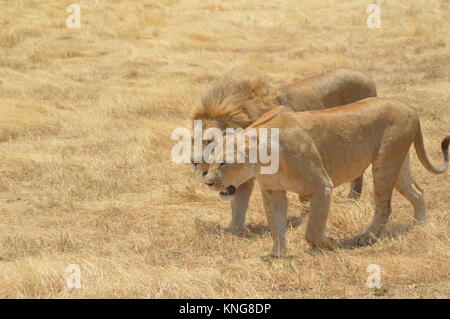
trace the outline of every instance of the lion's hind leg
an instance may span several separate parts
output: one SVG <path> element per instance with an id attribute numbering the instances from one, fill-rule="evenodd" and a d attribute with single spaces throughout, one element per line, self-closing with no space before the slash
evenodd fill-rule
<path id="1" fill-rule="evenodd" d="M 388 220 L 391 214 L 391 201 L 393 189 L 400 171 L 402 161 L 399 161 L 397 157 L 391 156 L 386 152 L 381 152 L 372 164 L 374 188 L 375 212 L 371 224 L 362 232 L 356 235 L 354 238 L 359 245 L 367 245 L 376 242 L 378 235 L 384 227 Z"/>
<path id="2" fill-rule="evenodd" d="M 422 192 L 419 188 L 414 182 L 411 176 L 410 165 L 410 156 L 409 151 L 402 165 L 399 176 L 396 182 L 395 187 L 402 195 L 410 201 L 414 208 L 414 218 L 419 221 L 426 220 L 426 207 L 425 200 L 424 196 Z"/>

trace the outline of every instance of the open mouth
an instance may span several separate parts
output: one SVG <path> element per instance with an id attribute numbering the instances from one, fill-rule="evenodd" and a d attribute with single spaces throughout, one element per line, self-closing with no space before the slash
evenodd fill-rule
<path id="1" fill-rule="evenodd" d="M 219 195 L 222 196 L 229 197 L 227 196 L 232 196 L 234 195 L 236 190 L 235 186 L 229 185 L 231 186 L 226 187 L 224 190 L 219 192 Z"/>

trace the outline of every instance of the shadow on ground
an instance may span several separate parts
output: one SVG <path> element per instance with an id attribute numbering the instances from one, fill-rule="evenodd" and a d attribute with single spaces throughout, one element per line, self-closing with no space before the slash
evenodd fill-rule
<path id="1" fill-rule="evenodd" d="M 195 219 L 195 225 L 197 232 L 216 235 L 231 234 L 242 238 L 255 239 L 270 233 L 270 229 L 268 225 L 259 223 L 257 224 L 248 224 L 243 232 L 236 233 L 230 232 L 222 225 L 217 222 L 200 220 L 201 219 Z M 410 232 L 418 224 L 412 223 L 392 223 L 387 225 L 387 228 L 382 233 L 378 240 L 379 241 L 386 239 L 390 240 L 394 240 L 402 235 Z M 364 247 L 355 242 L 351 236 L 350 238 L 338 241 L 338 249 L 346 249 L 351 250 Z M 287 222 L 287 229 L 299 227 L 307 216 L 307 213 L 303 213 L 299 216 L 289 216 Z M 312 249 L 311 247 L 310 252 L 314 253 L 321 249 Z"/>
<path id="2" fill-rule="evenodd" d="M 391 240 L 395 240 L 402 235 L 410 232 L 414 227 L 419 225 L 412 223 L 392 223 L 387 225 L 387 227 L 381 234 L 378 238 L 378 242 L 385 239 Z M 353 238 L 349 238 L 344 240 L 339 241 L 338 245 L 338 249 L 355 249 L 359 248 L 364 247 L 356 243 Z"/>
<path id="3" fill-rule="evenodd" d="M 232 232 L 228 231 L 225 227 L 217 222 L 207 221 L 196 219 L 195 221 L 195 225 L 197 232 L 212 234 L 218 235 L 219 234 L 229 233 L 243 238 L 257 238 L 270 233 L 270 227 L 266 224 L 248 224 L 243 232 Z M 299 216 L 289 216 L 287 222 L 287 228 L 295 228 L 299 227 L 307 215 L 308 214 L 304 213 Z"/>

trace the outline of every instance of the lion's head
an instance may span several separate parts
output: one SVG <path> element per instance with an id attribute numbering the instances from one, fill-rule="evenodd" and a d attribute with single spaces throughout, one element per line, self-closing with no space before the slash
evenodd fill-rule
<path id="1" fill-rule="evenodd" d="M 254 175 L 256 165 L 249 162 L 249 146 L 245 144 L 243 150 L 236 146 L 236 140 L 233 135 L 232 138 L 225 138 L 216 144 L 217 146 L 211 163 L 206 170 L 204 177 L 204 183 L 214 190 L 218 191 L 221 199 L 231 199 L 240 185 L 251 179 Z M 242 159 L 242 161 L 237 162 L 238 157 Z"/>
<path id="2" fill-rule="evenodd" d="M 266 111 L 279 104 L 279 100 L 284 94 L 280 85 L 274 85 L 262 79 L 237 81 L 228 79 L 223 79 L 216 84 L 202 96 L 201 101 L 192 111 L 190 115 L 192 130 L 194 130 L 194 120 L 201 120 L 201 127 L 203 132 L 210 128 L 217 128 L 223 132 L 227 128 L 246 128 L 255 121 Z M 192 148 L 192 153 L 191 160 L 195 168 L 201 172 L 203 179 L 206 175 L 210 165 L 199 158 L 196 161 Z M 214 138 L 202 139 L 202 150 L 214 140 Z"/>

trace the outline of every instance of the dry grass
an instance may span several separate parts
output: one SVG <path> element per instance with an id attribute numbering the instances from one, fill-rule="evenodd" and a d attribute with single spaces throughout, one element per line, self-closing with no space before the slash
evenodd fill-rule
<path id="1" fill-rule="evenodd" d="M 346 186 L 335 191 L 328 228 L 329 233 L 343 242 L 344 247 L 334 252 L 311 252 L 304 240 L 305 220 L 288 231 L 288 241 L 291 257 L 277 260 L 265 257 L 271 243 L 258 191 L 253 196 L 247 222 L 249 229 L 247 236 L 239 237 L 222 232 L 229 218 L 229 205 L 218 201 L 217 194 L 206 190 L 188 165 L 176 165 L 170 161 L 170 133 L 174 127 L 187 125 L 185 119 L 190 108 L 211 80 L 223 75 L 243 77 L 264 75 L 274 80 L 288 81 L 309 75 L 325 67 L 339 65 L 359 68 L 373 75 L 381 96 L 399 97 L 420 109 L 428 152 L 435 162 L 440 162 L 439 140 L 450 132 L 450 8 L 447 0 L 382 1 L 382 29 L 367 29 L 365 9 L 370 2 L 355 0 L 341 2 L 326 0 L 308 1 L 208 1 L 198 0 L 130 1 L 80 1 L 82 12 L 82 29 L 65 28 L 66 8 L 72 1 L 2 0 L 0 41 L 0 297 L 48 298 L 85 297 L 234 297 L 313 298 L 375 297 L 374 291 L 366 287 L 367 265 L 378 264 L 382 268 L 383 298 L 446 298 L 450 297 L 449 174 L 433 177 L 414 160 L 414 174 L 426 192 L 430 219 L 425 226 L 412 227 L 412 209 L 407 201 L 395 193 L 393 216 L 380 242 L 371 247 L 357 248 L 345 244 L 350 237 L 367 225 L 372 215 L 370 172 L 367 173 L 363 198 L 358 202 L 345 200 Z M 69 263 L 81 265 L 82 288 L 69 290 L 65 285 L 64 270 Z M 289 212 L 292 217 L 299 216 L 300 207 L 293 195 Z"/>

